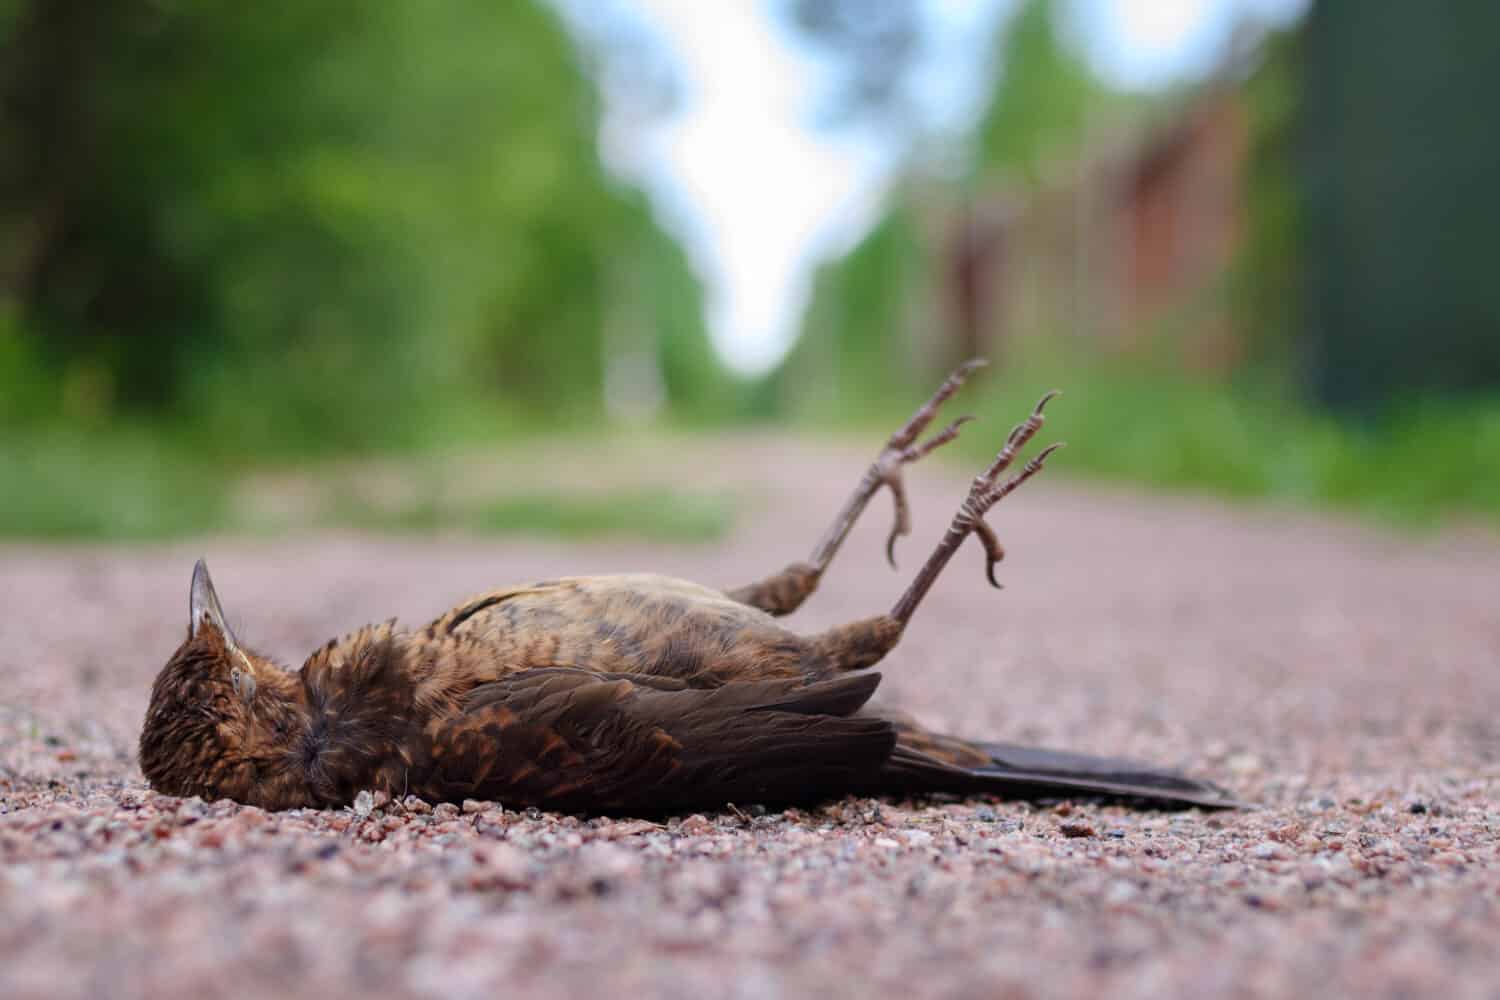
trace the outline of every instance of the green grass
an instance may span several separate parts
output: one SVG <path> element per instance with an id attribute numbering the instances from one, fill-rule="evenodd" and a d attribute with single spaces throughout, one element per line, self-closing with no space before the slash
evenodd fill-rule
<path id="1" fill-rule="evenodd" d="M 1043 390 L 1059 387 L 1064 393 L 1047 408 L 1047 426 L 1037 440 L 1068 442 L 1049 467 L 1069 475 L 1144 484 L 1148 487 L 1353 511 L 1400 523 L 1426 525 L 1457 515 L 1500 519 L 1500 400 L 1424 401 L 1398 407 L 1376 425 L 1361 426 L 1335 420 L 1293 400 L 1290 394 L 1248 384 L 1227 385 L 1162 372 L 1105 370 L 1083 364 L 1018 366 L 984 384 L 978 408 L 986 433 L 969 427 L 960 444 L 975 461 L 992 454 L 1003 430 L 1023 417 Z"/>
<path id="2" fill-rule="evenodd" d="M 150 540 L 214 530 L 225 523 L 232 479 L 225 470 L 142 431 L 87 432 L 66 430 L 33 430 L 0 438 L 0 537 Z"/>
<path id="3" fill-rule="evenodd" d="M 1045 389 L 1061 388 L 1037 444 L 1065 439 L 1069 446 L 1051 463 L 1052 474 L 1319 509 L 1349 511 L 1403 525 L 1428 526 L 1462 516 L 1500 525 L 1500 399 L 1413 402 L 1374 426 L 1356 426 L 1329 418 L 1264 385 L 1218 383 L 1161 370 L 1132 370 L 1056 360 L 1014 363 L 966 389 L 948 409 L 980 415 L 954 447 L 971 463 L 984 462 Z M 279 534 L 341 526 L 392 533 L 464 532 L 582 539 L 623 536 L 657 542 L 712 542 L 729 533 L 736 513 L 731 497 L 640 486 L 579 492 L 550 485 L 459 497 L 438 490 L 384 505 L 339 489 L 323 460 L 270 458 L 254 461 L 208 447 L 190 429 L 110 425 L 90 431 L 36 427 L 0 431 L 0 538 L 148 540 L 224 531 Z M 259 516 L 236 502 L 246 473 L 283 470 L 331 492 L 332 501 L 280 519 Z M 831 411 L 804 421 L 806 427 L 859 426 L 861 435 L 883 435 L 908 414 L 913 400 L 868 402 L 883 416 Z M 393 456 L 417 481 L 453 482 L 452 455 L 432 445 Z M 440 440 L 530 440 L 516 427 L 490 422 Z M 622 446 L 592 434 L 576 448 L 603 449 Z"/>
<path id="4" fill-rule="evenodd" d="M 91 432 L 50 429 L 15 430 L 0 440 L 0 538 L 146 541 L 214 532 L 280 535 L 331 527 L 400 533 L 467 532 L 485 535 L 528 535 L 573 539 L 618 537 L 660 542 L 702 543 L 723 538 L 732 527 L 736 513 L 731 497 L 635 487 L 606 493 L 557 489 L 459 499 L 427 493 L 409 502 L 379 505 L 334 485 L 332 504 L 315 504 L 304 512 L 273 518 L 245 510 L 234 500 L 245 475 L 264 465 L 210 455 L 168 432 L 116 428 Z M 434 452 L 406 456 L 417 479 L 443 462 Z M 316 463 L 304 460 L 287 467 L 316 487 L 324 481 Z"/>
<path id="5" fill-rule="evenodd" d="M 597 494 L 542 493 L 496 498 L 470 505 L 450 505 L 430 500 L 386 510 L 356 503 L 341 505 L 331 523 L 352 525 L 369 530 L 400 533 L 459 531 L 489 535 L 527 535 L 568 539 L 627 538 L 666 543 L 703 543 L 723 538 L 734 524 L 734 505 L 727 497 L 694 495 L 665 490 L 634 490 L 621 493 Z"/>

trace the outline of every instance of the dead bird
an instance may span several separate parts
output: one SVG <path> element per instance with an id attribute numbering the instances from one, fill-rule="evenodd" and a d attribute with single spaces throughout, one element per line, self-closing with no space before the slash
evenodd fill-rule
<path id="1" fill-rule="evenodd" d="M 471 598 L 415 632 L 387 621 L 327 642 L 292 673 L 243 644 L 230 627 L 203 561 L 192 574 L 188 636 L 156 678 L 140 742 L 140 764 L 151 786 L 165 793 L 235 800 L 269 809 L 345 806 L 365 788 L 441 802 L 475 799 L 569 811 L 647 813 L 739 803 L 796 803 L 847 794 L 955 793 L 1019 797 L 1103 796 L 1212 807 L 1235 805 L 1222 788 L 1137 762 L 963 739 L 932 732 L 904 718 L 865 707 L 881 677 L 868 669 L 893 649 L 931 585 L 970 534 L 982 543 L 990 583 L 1004 551 L 983 516 L 1043 467 L 1054 443 L 1008 478 L 1001 477 L 1042 425 L 1046 395 L 974 481 L 945 535 L 891 611 L 806 636 L 778 623 L 812 594 L 854 523 L 877 491 L 890 489 L 897 513 L 886 552 L 911 524 L 901 470 L 957 437 L 964 417 L 920 444 L 918 439 L 977 363 L 959 368 L 886 444 L 809 558 L 759 582 L 726 592 L 658 575 L 582 576 L 498 589 Z"/>

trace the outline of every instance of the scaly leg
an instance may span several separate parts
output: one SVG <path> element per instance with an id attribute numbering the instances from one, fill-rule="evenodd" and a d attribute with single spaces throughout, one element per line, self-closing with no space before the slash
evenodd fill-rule
<path id="1" fill-rule="evenodd" d="M 994 461 L 974 479 L 968 496 L 953 519 L 944 537 L 890 613 L 893 618 L 904 628 L 942 570 L 970 533 L 978 533 L 985 544 L 987 557 L 987 572 L 993 584 L 993 566 L 1004 554 L 982 518 L 991 508 L 1042 469 L 1048 457 L 1064 445 L 1060 443 L 1051 444 L 1025 464 L 1019 473 L 1001 482 L 998 476 L 1011 465 L 1020 450 L 1043 424 L 1042 409 L 1057 394 L 1055 390 L 1042 397 L 1028 418 L 1014 429 Z"/>
<path id="2" fill-rule="evenodd" d="M 955 395 L 969 375 L 987 362 L 977 358 L 962 365 L 949 376 L 930 399 L 887 442 L 806 562 L 794 563 L 774 575 L 756 583 L 727 592 L 732 599 L 778 616 L 792 613 L 816 588 L 820 579 L 865 507 L 882 486 L 891 489 L 895 508 L 895 522 L 887 541 L 887 556 L 893 566 L 895 541 L 911 531 L 909 506 L 900 469 L 957 438 L 960 427 L 972 417 L 961 417 L 920 445 L 916 439 L 931 424 L 942 404 Z"/>
<path id="3" fill-rule="evenodd" d="M 1017 453 L 1035 434 L 1044 422 L 1043 411 L 1048 402 L 1060 393 L 1057 389 L 1047 393 L 1040 399 L 1027 419 L 1012 429 L 1005 445 L 993 464 L 981 475 L 991 481 L 1013 461 Z M 982 543 L 986 557 L 986 576 L 991 585 L 997 589 L 1002 589 L 1002 585 L 995 578 L 995 566 L 1004 558 L 1005 552 L 990 526 L 981 518 L 976 521 L 973 530 Z M 1038 457 L 1042 462 L 1054 447 Z"/>
<path id="4" fill-rule="evenodd" d="M 1042 468 L 1047 458 L 1062 445 L 1054 443 L 1025 464 L 1019 473 L 1001 482 L 998 477 L 1012 464 L 1017 454 L 1043 424 L 1042 410 L 1056 392 L 1045 395 L 1028 418 L 1013 430 L 995 460 L 974 479 L 968 494 L 942 540 L 889 614 L 876 616 L 832 628 L 813 639 L 821 663 L 832 671 L 860 669 L 877 663 L 897 644 L 914 611 L 964 540 L 971 534 L 978 534 L 986 546 L 987 573 L 994 584 L 993 565 L 1003 555 L 983 519 L 983 515 Z"/>

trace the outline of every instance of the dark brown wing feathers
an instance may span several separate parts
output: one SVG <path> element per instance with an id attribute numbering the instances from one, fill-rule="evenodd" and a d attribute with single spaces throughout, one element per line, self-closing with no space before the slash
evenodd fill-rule
<path id="1" fill-rule="evenodd" d="M 413 786 L 441 800 L 470 797 L 567 809 L 627 809 L 644 811 L 721 804 L 727 801 L 781 802 L 805 800 L 839 792 L 853 784 L 873 780 L 895 747 L 895 729 L 884 719 L 851 716 L 874 691 L 879 675 L 861 675 L 813 684 L 795 681 L 764 681 L 695 689 L 670 678 L 602 674 L 567 668 L 547 668 L 519 673 L 476 689 L 459 717 L 434 727 L 414 765 Z"/>
<path id="2" fill-rule="evenodd" d="M 476 689 L 460 716 L 436 728 L 416 764 L 415 789 L 439 799 L 483 798 L 562 809 L 655 811 L 721 805 L 725 802 L 799 803 L 848 792 L 990 794 L 1009 797 L 1104 796 L 1220 807 L 1237 804 L 1218 787 L 1132 761 L 994 743 L 974 743 L 859 711 L 880 682 L 878 673 L 859 674 L 825 682 L 767 681 L 695 689 L 679 679 L 596 673 L 565 667 L 527 671 Z"/>

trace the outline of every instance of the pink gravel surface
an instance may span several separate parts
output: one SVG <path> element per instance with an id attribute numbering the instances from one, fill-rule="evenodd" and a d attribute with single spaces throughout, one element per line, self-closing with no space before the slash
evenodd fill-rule
<path id="1" fill-rule="evenodd" d="M 882 698 L 961 733 L 1153 758 L 1218 781 L 1261 808 L 1227 813 L 1145 811 L 1104 804 L 849 799 L 810 809 L 769 813 L 755 806 L 659 821 L 575 818 L 480 803 L 438 806 L 363 798 L 350 810 L 284 813 L 156 795 L 143 784 L 133 751 L 151 680 L 184 629 L 190 565 L 205 553 L 239 634 L 291 665 L 327 636 L 392 614 L 415 623 L 485 586 L 566 573 L 650 569 L 733 586 L 802 556 L 861 466 L 859 453 L 800 447 L 781 459 L 740 455 L 743 478 L 774 467 L 780 487 L 764 489 L 722 546 L 568 545 L 502 539 L 333 536 L 203 540 L 157 547 L 0 547 L 0 996 L 793 996 L 1040 996 L 1500 995 L 1500 540 L 1480 532 L 1409 538 L 1341 520 L 1036 482 L 991 516 L 1009 551 L 1000 594 L 983 585 L 979 552 L 964 550 L 883 670 Z M 810 630 L 887 607 L 903 583 L 879 554 L 887 515 L 883 499 L 855 534 L 819 593 L 793 621 Z M 938 535 L 964 484 L 958 470 L 932 466 L 912 474 L 918 530 L 901 548 L 908 571 Z"/>

